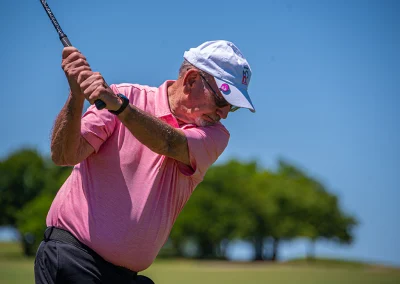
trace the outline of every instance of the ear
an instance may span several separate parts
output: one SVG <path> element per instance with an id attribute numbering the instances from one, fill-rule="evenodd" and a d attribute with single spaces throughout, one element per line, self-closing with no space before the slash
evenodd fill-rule
<path id="1" fill-rule="evenodd" d="M 185 74 L 183 79 L 183 83 L 184 93 L 186 94 L 190 94 L 192 90 L 195 86 L 195 82 L 197 81 L 198 73 L 198 71 L 194 69 L 189 69 Z"/>

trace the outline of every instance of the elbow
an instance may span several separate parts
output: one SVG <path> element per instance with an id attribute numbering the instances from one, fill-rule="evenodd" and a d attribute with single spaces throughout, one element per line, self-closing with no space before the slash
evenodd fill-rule
<path id="1" fill-rule="evenodd" d="M 63 160 L 62 155 L 59 154 L 53 151 L 51 151 L 51 159 L 55 165 L 59 166 L 63 166 L 65 165 L 65 161 Z"/>
<path id="2" fill-rule="evenodd" d="M 50 155 L 51 153 L 51 159 L 55 165 L 60 166 L 62 163 L 62 154 L 59 147 L 55 146 L 58 144 L 54 143 L 54 140 L 51 141 L 51 146 L 50 151 L 51 149 Z"/>
<path id="3" fill-rule="evenodd" d="M 61 162 L 61 155 L 60 151 L 57 151 L 57 149 L 54 144 L 52 140 L 51 147 L 51 159 L 55 165 L 59 166 Z"/>
<path id="4" fill-rule="evenodd" d="M 60 166 L 64 165 L 63 164 L 62 160 L 58 157 L 54 155 L 53 156 L 53 152 L 51 155 L 51 159 L 55 165 Z"/>
<path id="5" fill-rule="evenodd" d="M 61 154 L 54 151 L 52 151 L 51 154 L 51 158 L 54 164 L 58 166 L 73 166 L 77 164 L 77 163 L 73 162 L 75 161 L 65 159 L 65 157 Z"/>

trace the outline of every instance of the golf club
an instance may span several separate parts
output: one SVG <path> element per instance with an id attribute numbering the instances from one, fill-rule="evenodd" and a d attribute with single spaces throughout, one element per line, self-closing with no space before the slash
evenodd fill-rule
<path id="1" fill-rule="evenodd" d="M 40 0 L 41 3 L 46 12 L 54 26 L 64 47 L 72 46 L 67 36 L 62 30 L 54 15 L 51 10 L 46 1 L 47 0 Z M 106 105 L 103 101 L 99 99 L 95 101 L 96 108 L 99 110 L 103 109 Z"/>

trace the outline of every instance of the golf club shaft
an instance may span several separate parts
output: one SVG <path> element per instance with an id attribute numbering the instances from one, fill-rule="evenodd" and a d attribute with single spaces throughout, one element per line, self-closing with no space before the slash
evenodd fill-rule
<path id="1" fill-rule="evenodd" d="M 45 0 L 40 0 L 41 3 L 56 30 L 59 35 L 60 40 L 65 48 L 66 47 L 72 46 L 68 38 L 64 33 L 61 28 L 56 19 L 50 8 Z M 96 108 L 99 110 L 103 109 L 106 105 L 103 101 L 99 99 L 95 101 Z"/>

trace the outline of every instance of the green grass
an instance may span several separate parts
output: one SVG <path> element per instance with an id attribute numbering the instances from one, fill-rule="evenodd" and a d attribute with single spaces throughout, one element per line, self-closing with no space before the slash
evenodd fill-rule
<path id="1" fill-rule="evenodd" d="M 351 268 L 370 268 L 372 265 L 363 262 L 348 260 L 340 259 L 322 258 L 320 257 L 316 259 L 310 259 L 302 258 L 289 260 L 288 263 L 298 265 L 309 265 L 321 267 L 331 267 L 331 268 L 335 267 L 346 268 L 344 267 Z"/>
<path id="2" fill-rule="evenodd" d="M 400 284 L 400 269 L 375 266 L 354 262 L 323 259 L 318 259 L 312 263 L 301 260 L 296 260 L 285 263 L 275 264 L 261 262 L 245 263 L 214 261 L 165 260 L 158 260 L 142 274 L 149 276 L 158 284 L 178 284 L 182 283 L 201 284 L 225 283 L 258 284 L 264 283 L 285 284 L 293 283 L 300 284 L 315 284 L 319 283 L 328 284 L 355 284 L 359 283 L 374 284 Z M 33 258 L 25 258 L 21 256 L 21 251 L 18 244 L 0 244 L 0 284 L 29 283 L 34 283 L 33 272 Z"/>

